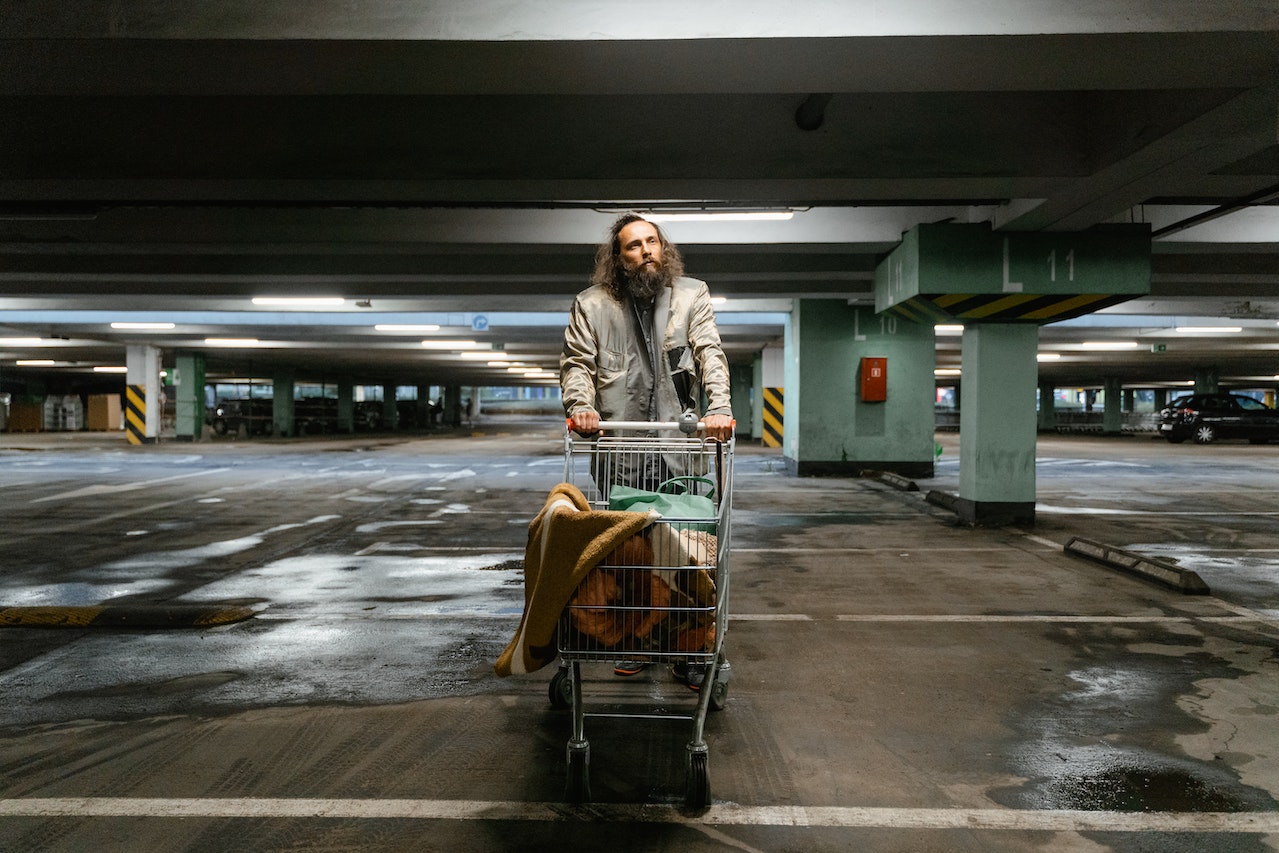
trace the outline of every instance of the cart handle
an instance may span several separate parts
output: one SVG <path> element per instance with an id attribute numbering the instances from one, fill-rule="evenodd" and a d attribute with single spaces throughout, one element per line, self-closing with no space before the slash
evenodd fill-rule
<path id="1" fill-rule="evenodd" d="M 690 435 L 705 428 L 705 422 L 697 420 L 695 416 L 690 412 L 683 415 L 679 421 L 633 421 L 613 420 L 609 421 L 601 420 L 599 424 L 599 429 L 630 430 L 651 430 L 680 431 Z M 566 420 L 566 427 L 570 432 L 575 429 L 574 419 L 569 416 Z M 735 432 L 736 420 L 732 419 L 731 424 Z"/>

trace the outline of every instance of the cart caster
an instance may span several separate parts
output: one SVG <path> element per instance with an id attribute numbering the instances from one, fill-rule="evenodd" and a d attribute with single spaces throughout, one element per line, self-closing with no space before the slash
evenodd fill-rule
<path id="1" fill-rule="evenodd" d="M 560 668 L 552 678 L 548 687 L 548 696 L 551 707 L 557 710 L 564 710 L 572 707 L 572 682 L 567 668 Z"/>
<path id="2" fill-rule="evenodd" d="M 694 811 L 704 811 L 711 803 L 708 767 L 708 754 L 704 747 L 700 750 L 696 750 L 690 744 L 686 784 L 685 804 L 688 809 Z"/>
<path id="3" fill-rule="evenodd" d="M 579 804 L 589 802 L 591 798 L 589 775 L 589 743 L 584 741 L 577 745 L 570 741 L 567 753 L 567 768 L 566 799 L 573 804 Z"/>
<path id="4" fill-rule="evenodd" d="M 712 686 L 709 703 L 709 709 L 712 711 L 721 711 L 725 708 L 728 694 L 728 686 L 726 682 L 717 680 Z"/>
<path id="5" fill-rule="evenodd" d="M 709 711 L 721 711 L 725 708 L 728 694 L 728 684 L 731 677 L 731 664 L 726 660 L 722 660 L 718 669 L 716 680 L 711 686 L 711 692 L 709 702 Z"/>

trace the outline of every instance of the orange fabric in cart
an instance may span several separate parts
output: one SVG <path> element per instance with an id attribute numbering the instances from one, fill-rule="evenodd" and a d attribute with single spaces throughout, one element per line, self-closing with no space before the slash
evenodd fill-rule
<path id="1" fill-rule="evenodd" d="M 561 613 L 582 581 L 594 567 L 626 540 L 652 523 L 658 516 L 654 513 L 594 510 L 578 488 L 568 483 L 560 483 L 550 491 L 542 509 L 530 524 L 525 554 L 525 606 L 516 634 L 495 663 L 494 670 L 500 676 L 533 672 L 553 661 L 557 656 L 556 629 Z"/>
<path id="2" fill-rule="evenodd" d="M 675 530 L 673 526 L 656 524 L 627 540 L 586 576 L 572 598 L 569 615 L 574 628 L 602 647 L 629 652 L 701 652 L 708 648 L 714 637 L 714 617 L 697 609 L 715 606 L 716 600 L 712 571 L 681 568 L 687 566 L 715 566 L 716 536 L 703 531 Z"/>

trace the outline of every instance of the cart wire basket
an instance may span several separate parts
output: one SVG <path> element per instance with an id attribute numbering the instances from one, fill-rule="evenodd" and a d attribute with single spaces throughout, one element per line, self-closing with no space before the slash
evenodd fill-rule
<path id="1" fill-rule="evenodd" d="M 703 809 L 710 805 L 709 757 L 704 731 L 708 710 L 722 710 L 726 702 L 730 669 L 723 653 L 729 602 L 732 476 L 734 439 L 722 442 L 694 435 L 704 425 L 688 419 L 681 422 L 601 422 L 601 433 L 587 439 L 565 430 L 565 481 L 579 488 L 595 509 L 610 509 L 610 495 L 617 485 L 697 496 L 705 511 L 680 517 L 669 510 L 610 554 L 583 580 L 558 621 L 557 642 L 560 664 L 547 691 L 553 708 L 572 710 L 572 733 L 567 745 L 566 798 L 575 803 L 590 801 L 590 746 L 584 732 L 587 718 L 640 718 L 691 722 L 691 737 L 687 745 L 685 804 L 691 809 Z M 696 691 L 676 710 L 612 703 L 585 710 L 583 664 L 614 663 L 625 660 L 667 666 L 684 674 Z"/>

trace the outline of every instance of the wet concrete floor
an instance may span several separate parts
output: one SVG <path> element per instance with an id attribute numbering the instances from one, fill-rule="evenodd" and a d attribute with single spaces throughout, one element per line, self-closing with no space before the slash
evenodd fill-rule
<path id="1" fill-rule="evenodd" d="M 209 442 L 130 448 L 111 435 L 0 435 L 0 606 L 192 603 L 253 606 L 254 618 L 225 627 L 158 630 L 0 628 L 0 850 L 254 850 L 1263 851 L 1279 847 L 1279 447 L 1171 445 L 1149 438 L 1040 437 L 1035 528 L 965 529 L 923 494 L 958 489 L 958 437 L 944 433 L 935 477 L 907 493 L 874 479 L 794 479 L 774 450 L 742 445 L 735 468 L 729 701 L 707 724 L 712 807 L 701 813 L 682 808 L 689 724 L 663 719 L 590 720 L 592 804 L 563 803 L 568 718 L 546 700 L 550 670 L 501 680 L 490 669 L 519 620 L 526 525 L 563 472 L 556 422 L 489 422 L 471 431 L 422 435 Z M 1214 594 L 1190 597 L 1063 552 L 1073 535 L 1173 560 L 1201 574 Z M 687 710 L 693 694 L 658 668 L 627 682 L 593 666 L 584 689 L 592 705 Z"/>

